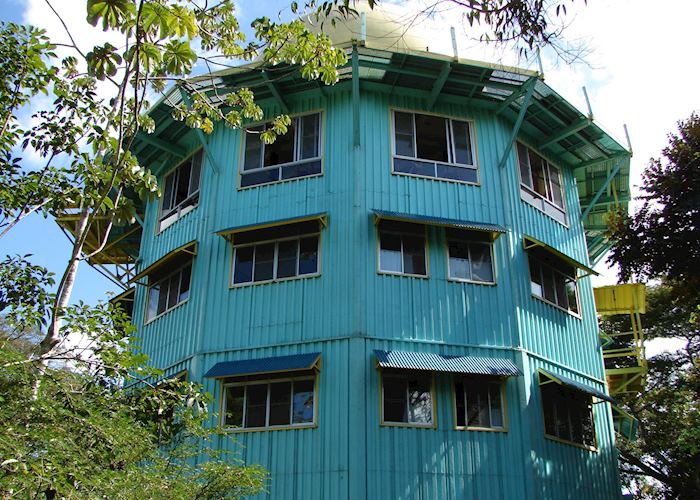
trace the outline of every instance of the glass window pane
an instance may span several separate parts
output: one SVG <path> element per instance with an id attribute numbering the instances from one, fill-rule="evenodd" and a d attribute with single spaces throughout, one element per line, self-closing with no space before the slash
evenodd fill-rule
<path id="1" fill-rule="evenodd" d="M 449 259 L 448 264 L 450 278 L 463 279 L 471 279 L 470 265 L 469 260 L 468 244 L 463 242 L 451 241 L 448 244 Z"/>
<path id="2" fill-rule="evenodd" d="M 444 162 L 448 162 L 448 147 L 447 142 L 446 119 L 444 118 L 426 115 L 415 114 L 416 140 L 417 156 L 418 158 Z"/>
<path id="3" fill-rule="evenodd" d="M 254 281 L 260 281 L 271 280 L 273 277 L 275 243 L 259 244 L 255 246 Z"/>
<path id="4" fill-rule="evenodd" d="M 193 194 L 199 190 L 199 185 L 201 174 L 201 168 L 203 161 L 203 150 L 200 149 L 192 158 L 192 166 L 190 182 L 189 191 L 189 195 Z"/>
<path id="5" fill-rule="evenodd" d="M 188 299 L 189 295 L 191 275 L 191 265 L 188 265 L 182 269 L 181 274 L 180 286 L 179 293 L 178 302 L 182 302 Z"/>
<path id="6" fill-rule="evenodd" d="M 231 386 L 226 387 L 225 396 L 225 405 L 224 426 L 232 426 L 241 427 L 243 424 L 244 386 Z"/>
<path id="7" fill-rule="evenodd" d="M 260 132 L 262 131 L 262 127 L 256 127 L 246 132 L 245 139 L 245 150 L 243 166 L 243 171 L 262 168 L 262 151 L 264 146 L 260 138 Z"/>
<path id="8" fill-rule="evenodd" d="M 556 303 L 561 307 L 568 310 L 568 299 L 564 276 L 558 273 L 553 273 L 554 277 L 556 297 Z"/>
<path id="9" fill-rule="evenodd" d="M 294 163 L 282 167 L 282 179 L 289 179 L 313 175 L 321 173 L 321 159 Z"/>
<path id="10" fill-rule="evenodd" d="M 165 177 L 163 193 L 162 211 L 164 215 L 169 211 L 175 206 L 174 199 L 175 186 L 176 174 L 176 170 Z"/>
<path id="11" fill-rule="evenodd" d="M 294 161 L 295 126 L 293 125 L 288 128 L 288 130 L 286 134 L 278 136 L 273 144 L 265 144 L 264 151 L 264 166 L 271 166 Z"/>
<path id="12" fill-rule="evenodd" d="M 149 320 L 155 317 L 158 313 L 158 307 L 160 291 L 160 283 L 156 283 L 156 284 L 150 287 L 149 290 L 148 306 L 147 315 L 147 319 Z"/>
<path id="13" fill-rule="evenodd" d="M 494 281 L 491 253 L 491 246 L 484 244 L 470 244 L 471 268 L 472 279 L 476 281 L 486 282 L 490 283 Z"/>
<path id="14" fill-rule="evenodd" d="M 539 264 L 533 257 L 529 257 L 529 265 L 531 281 L 531 293 L 539 297 L 543 297 L 543 291 L 541 273 L 541 269 Z"/>
<path id="15" fill-rule="evenodd" d="M 383 232 L 380 231 L 380 270 L 390 272 L 402 272 L 401 239 L 399 235 Z"/>
<path id="16" fill-rule="evenodd" d="M 455 396 L 456 418 L 456 426 L 465 426 L 465 399 L 464 386 L 461 381 L 455 381 L 455 388 L 454 392 Z"/>
<path id="17" fill-rule="evenodd" d="M 569 310 L 578 313 L 579 312 L 577 296 L 577 289 L 576 280 L 566 279 L 565 284 Z"/>
<path id="18" fill-rule="evenodd" d="M 490 427 L 504 427 L 501 396 L 501 385 L 498 383 L 491 383 L 489 386 L 490 412 Z"/>
<path id="19" fill-rule="evenodd" d="M 277 278 L 282 278 L 295 276 L 297 273 L 297 253 L 299 242 L 299 240 L 293 240 L 279 241 L 278 249 Z"/>
<path id="20" fill-rule="evenodd" d="M 169 279 L 164 279 L 159 284 L 161 292 L 158 296 L 158 302 L 157 313 L 159 314 L 167 310 L 168 298 L 168 293 L 169 289 L 170 281 Z"/>
<path id="21" fill-rule="evenodd" d="M 437 164 L 436 173 L 437 177 L 441 178 L 475 183 L 478 182 L 478 176 L 476 168 L 456 166 Z"/>
<path id="22" fill-rule="evenodd" d="M 175 194 L 175 204 L 178 205 L 182 203 L 188 196 L 189 192 L 189 185 L 191 169 L 191 164 L 192 163 L 188 162 L 177 168 L 177 173 L 178 177 L 177 184 L 177 188 Z"/>
<path id="23" fill-rule="evenodd" d="M 425 254 L 425 241 L 423 237 L 403 235 L 402 237 L 403 243 L 403 263 L 404 267 L 403 272 L 409 274 L 422 275 L 426 275 Z"/>
<path id="24" fill-rule="evenodd" d="M 395 112 L 394 115 L 395 139 L 395 154 L 403 156 L 415 157 L 413 134 L 413 115 L 409 113 Z"/>
<path id="25" fill-rule="evenodd" d="M 315 236 L 307 237 L 300 240 L 299 274 L 299 275 L 314 274 L 318 272 L 318 254 L 319 236 Z"/>
<path id="26" fill-rule="evenodd" d="M 167 308 L 169 309 L 173 307 L 178 304 L 179 292 L 180 278 L 181 276 L 179 272 L 170 277 L 169 284 L 168 297 L 168 301 Z"/>
<path id="27" fill-rule="evenodd" d="M 453 162 L 455 163 L 467 165 L 474 165 L 471 143 L 470 132 L 470 124 L 467 122 L 452 120 L 452 128 L 454 148 L 454 157 Z"/>
<path id="28" fill-rule="evenodd" d="M 543 284 L 544 298 L 549 301 L 556 304 L 556 299 L 554 278 L 554 274 L 552 270 L 545 266 L 542 266 Z"/>
<path id="29" fill-rule="evenodd" d="M 290 421 L 291 388 L 292 384 L 291 382 L 279 382 L 270 384 L 270 405 L 269 424 L 270 426 L 279 425 L 289 425 Z"/>
<path id="30" fill-rule="evenodd" d="M 533 185 L 531 186 L 533 190 L 544 197 L 547 197 L 547 183 L 544 163 L 543 159 L 530 150 L 529 153 L 529 159 Z"/>
<path id="31" fill-rule="evenodd" d="M 423 176 L 435 177 L 435 164 L 429 161 L 415 160 L 410 160 L 402 158 L 394 158 L 393 163 L 394 172 L 398 172 Z"/>
<path id="32" fill-rule="evenodd" d="M 293 393 L 292 424 L 311 423 L 314 419 L 314 380 L 303 380 L 301 381 L 294 381 Z"/>
<path id="33" fill-rule="evenodd" d="M 268 384 L 256 384 L 246 386 L 246 410 L 245 427 L 264 427 L 266 424 L 266 409 L 268 388 Z"/>
<path id="34" fill-rule="evenodd" d="M 432 406 L 431 381 L 428 377 L 424 379 L 413 379 L 408 381 L 408 421 L 412 423 L 423 423 L 428 424 L 432 423 Z"/>
<path id="35" fill-rule="evenodd" d="M 561 181 L 561 175 L 559 169 L 549 164 L 550 195 L 551 193 L 550 200 L 556 205 L 563 208 L 563 195 Z"/>
<path id="36" fill-rule="evenodd" d="M 532 179 L 531 175 L 527 148 L 522 144 L 518 142 L 517 149 L 521 182 L 528 187 L 532 188 Z"/>
<path id="37" fill-rule="evenodd" d="M 239 247 L 235 248 L 234 264 L 233 283 L 246 283 L 252 281 L 253 273 L 253 262 L 254 246 L 248 247 Z"/>
<path id="38" fill-rule="evenodd" d="M 280 168 L 266 168 L 266 169 L 255 171 L 241 175 L 241 187 L 251 186 L 279 181 L 280 172 Z"/>
<path id="39" fill-rule="evenodd" d="M 301 149 L 299 159 L 304 159 L 318 157 L 319 155 L 319 122 L 320 114 L 313 114 L 302 117 L 300 120 L 302 126 Z"/>
<path id="40" fill-rule="evenodd" d="M 383 420 L 386 422 L 407 422 L 406 407 L 406 382 L 403 378 L 382 376 L 383 390 Z"/>

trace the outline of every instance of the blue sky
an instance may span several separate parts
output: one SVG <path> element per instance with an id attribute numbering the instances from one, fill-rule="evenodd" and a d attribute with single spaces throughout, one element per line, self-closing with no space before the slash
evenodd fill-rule
<path id="1" fill-rule="evenodd" d="M 596 120 L 624 144 L 623 123 L 628 124 L 635 154 L 632 165 L 632 184 L 639 185 L 641 172 L 649 157 L 658 155 L 666 143 L 666 134 L 674 130 L 677 121 L 700 109 L 700 94 L 697 90 L 700 68 L 688 60 L 688 49 L 694 47 L 695 22 L 700 16 L 700 2 L 679 2 L 661 10 L 653 0 L 589 0 L 588 5 L 581 1 L 572 2 L 568 18 L 569 24 L 566 33 L 569 38 L 584 41 L 591 50 L 587 65 L 567 66 L 546 50 L 543 55 L 546 82 L 581 110 L 586 109 L 581 87 L 585 85 L 590 96 Z M 65 237 L 53 222 L 34 215 L 21 223 L 0 241 L 0 254 L 33 254 L 32 260 L 57 273 L 62 272 L 69 257 L 70 247 Z M 459 56 L 478 60 L 495 61 L 523 66 L 511 52 L 487 48 L 475 41 L 476 36 L 460 25 L 459 11 L 438 13 L 432 20 L 435 25 L 421 25 L 421 29 L 433 30 L 437 51 L 451 51 L 447 25 L 457 25 Z M 43 0 L 5 0 L 0 20 L 34 24 L 46 28 L 56 42 L 66 38 L 63 30 Z M 64 17 L 72 31 L 79 34 L 79 42 L 88 48 L 104 35 L 85 24 L 84 0 L 53 0 L 52 4 Z M 73 299 L 93 303 L 115 287 L 87 265 L 81 265 Z M 289 17 L 288 2 L 281 0 L 269 1 L 241 1 L 239 11 L 242 26 L 247 26 L 252 19 L 265 14 L 274 19 L 285 8 Z M 422 9 L 429 0 L 407 0 L 399 3 L 402 9 Z M 615 273 L 599 265 L 603 275 L 596 284 L 615 283 Z M 37 163 L 28 155 L 28 164 Z"/>

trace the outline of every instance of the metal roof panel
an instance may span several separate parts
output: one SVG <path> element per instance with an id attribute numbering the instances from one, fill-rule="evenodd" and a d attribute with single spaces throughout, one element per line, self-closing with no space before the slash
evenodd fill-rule
<path id="1" fill-rule="evenodd" d="M 378 365 L 383 368 L 391 368 L 467 374 L 506 376 L 521 376 L 521 370 L 511 361 L 506 359 L 477 357 L 473 356 L 451 356 L 433 353 L 427 353 L 400 351 L 392 351 L 374 350 Z"/>
<path id="2" fill-rule="evenodd" d="M 320 361 L 321 352 L 315 352 L 313 353 L 307 353 L 273 357 L 230 361 L 216 363 L 204 376 L 206 378 L 219 378 L 241 376 L 255 374 L 308 370 L 317 366 Z"/>

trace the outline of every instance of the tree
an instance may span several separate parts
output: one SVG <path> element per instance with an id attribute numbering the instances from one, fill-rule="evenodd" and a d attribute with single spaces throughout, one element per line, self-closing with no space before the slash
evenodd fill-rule
<path id="1" fill-rule="evenodd" d="M 625 408 L 638 419 L 640 424 L 640 439 L 635 443 L 620 441 L 621 472 L 628 483 L 636 485 L 647 498 L 698 498 L 700 491 L 700 282 L 697 275 L 700 253 L 697 248 L 700 231 L 700 119 L 693 113 L 688 120 L 680 122 L 678 133 L 669 135 L 669 144 L 663 151 L 663 159 L 652 159 L 643 176 L 643 205 L 635 215 L 617 214 L 610 221 L 610 235 L 614 244 L 608 261 L 620 267 L 620 279 L 660 280 L 660 284 L 649 289 L 647 313 L 644 320 L 647 339 L 672 337 L 684 339 L 684 347 L 673 353 L 664 353 L 650 359 L 647 386 L 641 397 L 624 398 Z M 626 325 L 613 325 L 609 322 L 601 327 L 605 331 L 625 330 Z M 650 482 L 644 478 L 653 478 L 656 482 Z"/>

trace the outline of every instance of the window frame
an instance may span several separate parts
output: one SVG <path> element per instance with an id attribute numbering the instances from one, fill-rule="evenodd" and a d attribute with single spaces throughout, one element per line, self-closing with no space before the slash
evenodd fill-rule
<path id="1" fill-rule="evenodd" d="M 194 151 L 174 167 L 168 170 L 163 176 L 163 193 L 159 198 L 157 223 L 155 228 L 157 236 L 198 207 L 201 193 L 201 186 L 205 162 L 204 148 L 200 147 Z M 173 174 L 187 163 L 190 162 L 190 168 L 193 164 L 193 159 L 200 154 L 199 177 L 197 190 L 191 194 L 184 200 L 170 211 L 166 216 L 163 212 L 163 206 L 165 199 L 165 187 L 167 178 Z M 172 216 L 175 212 L 178 216 L 171 222 L 163 227 L 163 221 Z M 188 192 L 192 182 L 193 176 L 191 174 L 188 185 Z M 188 204 L 191 199 L 195 199 L 194 203 Z M 182 210 L 189 208 L 183 212 Z M 178 190 L 175 187 L 174 191 Z"/>
<path id="2" fill-rule="evenodd" d="M 148 325 L 162 316 L 188 302 L 190 299 L 192 291 L 192 281 L 194 265 L 194 255 L 192 255 L 187 262 L 183 263 L 174 270 L 163 276 L 157 281 L 150 283 L 150 276 L 147 287 L 144 316 L 144 325 Z M 161 312 L 157 312 L 153 317 L 149 317 L 149 311 L 151 300 L 151 289 L 156 285 L 169 280 L 169 279 L 177 274 L 181 274 L 184 269 L 189 266 L 190 268 L 190 272 L 188 294 L 187 298 L 178 302 L 172 306 L 165 309 Z M 179 287 L 182 283 L 182 276 L 180 276 Z"/>
<path id="3" fill-rule="evenodd" d="M 376 239 L 376 259 L 377 273 L 381 275 L 400 276 L 427 279 L 430 277 L 429 261 L 429 249 L 427 233 L 427 225 L 413 222 L 399 221 L 395 221 L 392 219 L 380 219 L 375 223 Z M 398 222 L 422 226 L 423 246 L 424 250 L 423 254 L 425 267 L 425 274 L 417 274 L 383 270 L 381 267 L 381 234 L 380 225 L 381 221 Z M 410 234 L 405 232 L 388 230 L 388 233 L 396 235 L 403 235 Z M 401 263 L 402 269 L 404 268 L 403 255 L 403 238 L 401 241 Z"/>
<path id="4" fill-rule="evenodd" d="M 582 319 L 581 305 L 579 289 L 579 279 L 577 275 L 576 267 L 562 261 L 566 265 L 571 267 L 573 271 L 573 275 L 569 276 L 564 272 L 558 269 L 554 266 L 544 261 L 530 250 L 526 250 L 527 254 L 528 268 L 528 276 L 530 284 L 530 292 L 532 297 L 558 309 L 571 315 L 579 319 Z M 551 301 L 545 297 L 544 288 L 544 275 L 543 268 L 547 268 L 550 272 L 564 277 L 564 286 L 566 287 L 567 280 L 572 280 L 575 285 L 576 304 L 577 310 L 566 308 L 559 304 Z M 532 279 L 532 260 L 536 261 L 540 269 L 540 278 L 543 289 L 543 293 L 541 296 L 534 293 L 532 289 L 533 282 Z M 559 296 L 555 280 L 554 289 L 555 296 Z M 552 255 L 550 258 L 556 259 L 556 256 Z M 567 304 L 570 302 L 567 296 Z"/>
<path id="5" fill-rule="evenodd" d="M 231 259 L 231 264 L 229 268 L 229 289 L 237 288 L 281 282 L 319 277 L 322 273 L 322 241 L 323 225 L 322 221 L 318 219 L 319 226 L 318 231 L 299 235 L 272 239 L 261 240 L 251 243 L 236 244 L 234 236 L 234 241 L 231 245 L 232 250 Z M 239 283 L 234 283 L 236 256 L 236 252 L 238 248 L 254 247 L 260 245 L 274 243 L 273 268 L 273 279 L 255 281 L 255 280 Z M 311 236 L 317 236 L 317 271 L 314 273 L 277 278 L 279 242 L 297 240 L 297 256 L 296 265 L 298 273 L 300 259 L 300 249 L 299 247 L 301 240 Z M 289 224 L 283 224 L 276 226 L 281 228 L 287 225 L 294 224 L 294 221 Z M 257 228 L 250 228 L 251 232 Z"/>
<path id="6" fill-rule="evenodd" d="M 266 374 L 253 374 L 243 377 L 232 377 L 225 379 L 221 385 L 219 403 L 219 423 L 224 431 L 237 433 L 248 432 L 260 432 L 282 430 L 318 428 L 318 394 L 319 390 L 318 381 L 319 372 L 315 370 L 314 374 L 296 375 L 292 372 L 279 373 L 277 377 L 265 378 Z M 313 400 L 314 404 L 312 421 L 298 424 L 292 423 L 293 399 L 290 399 L 290 423 L 279 425 L 267 425 L 260 427 L 243 427 L 227 426 L 225 422 L 226 416 L 226 389 L 230 387 L 267 384 L 266 408 L 265 421 L 269 423 L 271 401 L 270 394 L 270 384 L 281 382 L 292 382 L 292 392 L 294 381 L 304 381 L 313 380 Z M 242 423 L 245 423 L 245 414 L 247 402 L 247 389 L 244 393 L 243 418 Z M 262 375 L 261 379 L 256 377 L 257 375 Z"/>
<path id="7" fill-rule="evenodd" d="M 318 152 L 318 156 L 312 158 L 300 159 L 268 166 L 264 166 L 265 149 L 267 145 L 261 141 L 260 160 L 261 166 L 254 169 L 244 170 L 246 156 L 246 147 L 249 130 L 262 127 L 264 131 L 270 120 L 252 123 L 241 129 L 240 153 L 239 164 L 237 175 L 237 190 L 244 190 L 264 186 L 320 176 L 324 175 L 324 163 L 325 151 L 324 146 L 325 128 L 324 109 L 318 109 L 289 115 L 292 120 L 291 128 L 295 121 L 311 115 L 318 115 L 318 137 L 317 142 Z M 312 161 L 320 161 L 320 171 L 312 174 L 282 179 L 282 173 L 283 167 L 314 162 Z M 274 169 L 279 169 L 278 179 L 244 186 L 242 184 L 244 173 L 259 172 Z M 295 131 L 293 156 L 297 156 L 297 149 L 300 145 L 302 135 L 295 132 L 300 129 L 296 126 Z"/>
<path id="8" fill-rule="evenodd" d="M 543 155 L 523 141 L 518 138 L 515 145 L 518 176 L 520 184 L 521 199 L 529 205 L 537 209 L 564 226 L 569 228 L 569 212 L 566 197 L 564 174 L 564 170 L 552 162 Z M 524 147 L 528 151 L 527 160 L 528 171 L 532 182 L 532 166 L 530 160 L 530 152 L 539 157 L 545 164 L 546 185 L 547 195 L 543 195 L 539 193 L 532 187 L 526 184 L 522 176 L 520 146 Z M 551 175 L 550 169 L 554 169 L 558 173 L 559 183 L 559 188 L 562 201 L 562 206 L 558 206 L 553 200 L 549 198 L 550 190 L 552 190 Z M 529 199 L 523 198 L 523 192 L 527 196 L 541 201 L 540 206 Z M 561 214 L 563 221 L 553 215 L 547 210 L 547 206 L 555 213 Z"/>
<path id="9" fill-rule="evenodd" d="M 467 243 L 468 247 L 470 267 L 470 276 L 471 274 L 471 250 L 470 246 L 474 244 L 487 246 L 489 248 L 491 268 L 491 272 L 493 279 L 492 281 L 484 281 L 454 277 L 452 275 L 450 263 L 451 258 L 450 251 L 450 243 L 451 239 L 449 235 L 449 230 L 454 228 L 445 228 L 444 233 L 445 252 L 447 264 L 447 280 L 458 283 L 466 283 L 490 286 L 495 286 L 497 282 L 494 246 L 494 240 L 488 241 L 483 241 L 466 239 L 462 241 Z M 460 230 L 466 233 L 478 233 L 478 231 Z M 454 238 L 452 241 L 456 241 Z"/>
<path id="10" fill-rule="evenodd" d="M 391 174 L 449 182 L 453 182 L 477 186 L 481 184 L 477 145 L 476 121 L 472 118 L 458 117 L 419 110 L 390 107 L 390 112 Z M 446 119 L 447 144 L 448 160 L 455 157 L 454 121 L 466 123 L 469 129 L 469 142 L 472 154 L 472 165 L 451 162 L 447 162 L 400 155 L 396 153 L 396 112 L 412 114 L 413 148 L 417 156 L 417 147 L 415 118 L 416 114 Z M 396 171 L 394 167 L 394 162 L 396 158 L 400 159 L 417 161 L 434 164 L 434 176 Z M 437 165 L 443 165 L 451 167 L 473 170 L 476 175 L 476 181 L 470 181 L 437 176 Z"/>
<path id="11" fill-rule="evenodd" d="M 454 429 L 464 431 L 494 432 L 507 433 L 509 426 L 507 396 L 507 378 L 493 377 L 482 375 L 468 375 L 455 375 L 452 380 L 452 402 Z M 503 426 L 499 427 L 494 427 L 472 426 L 468 425 L 468 419 L 466 415 L 466 391 L 462 395 L 465 400 L 465 425 L 459 425 L 457 418 L 457 390 L 456 383 L 460 381 L 473 380 L 482 381 L 488 384 L 499 384 L 499 389 Z"/>
<path id="12" fill-rule="evenodd" d="M 552 381 L 545 383 L 541 382 L 541 375 L 538 371 L 538 382 L 540 402 L 540 408 L 542 420 L 544 437 L 548 440 L 594 452 L 599 452 L 597 430 L 595 421 L 595 417 L 593 397 L 587 394 L 582 391 L 578 391 L 572 388 L 561 386 Z M 591 435 L 593 445 L 589 445 L 547 433 L 547 426 L 544 395 L 543 387 L 551 384 L 562 390 L 581 395 L 589 400 L 588 407 L 590 411 Z M 571 419 L 568 415 L 569 426 L 572 426 Z M 573 428 L 569 427 L 569 433 L 571 434 Z"/>
<path id="13" fill-rule="evenodd" d="M 410 428 L 433 429 L 438 428 L 438 418 L 436 410 L 437 406 L 437 397 L 435 373 L 428 371 L 415 371 L 399 370 L 386 373 L 385 370 L 379 369 L 379 405 L 380 427 L 405 427 Z M 385 377 L 394 378 L 403 378 L 406 382 L 406 391 L 408 391 L 407 382 L 412 376 L 424 376 L 430 378 L 431 419 L 431 423 L 402 422 L 386 421 L 384 417 L 384 381 Z M 406 403 L 408 406 L 408 397 Z"/>

